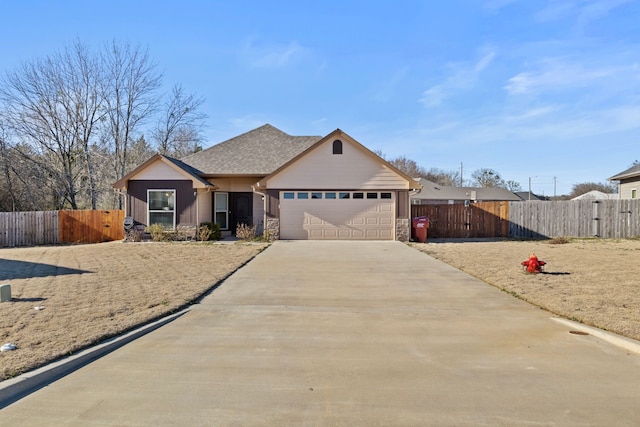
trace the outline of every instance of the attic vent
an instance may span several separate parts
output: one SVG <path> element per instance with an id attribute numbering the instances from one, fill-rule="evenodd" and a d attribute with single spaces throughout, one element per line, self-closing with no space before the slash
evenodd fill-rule
<path id="1" fill-rule="evenodd" d="M 342 154 L 342 141 L 338 140 L 334 140 L 333 143 L 333 154 Z"/>

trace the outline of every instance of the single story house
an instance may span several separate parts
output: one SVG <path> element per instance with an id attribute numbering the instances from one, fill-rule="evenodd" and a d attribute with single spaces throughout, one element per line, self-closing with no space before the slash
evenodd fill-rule
<path id="1" fill-rule="evenodd" d="M 146 225 L 158 223 L 170 228 L 183 224 L 193 225 L 209 222 L 217 222 L 225 235 L 233 234 L 238 224 L 255 225 L 271 239 L 339 239 L 410 240 L 410 194 L 420 188 L 419 184 L 339 129 L 324 136 L 291 136 L 268 124 L 179 160 L 157 154 L 112 185 L 114 189 L 125 195 L 125 211 L 137 224 Z"/>
<path id="2" fill-rule="evenodd" d="M 640 163 L 635 163 L 633 166 L 609 178 L 610 181 L 618 181 L 618 193 L 621 199 L 638 199 L 638 190 L 640 187 Z"/>
<path id="3" fill-rule="evenodd" d="M 431 181 L 421 178 L 415 179 L 422 186 L 421 191 L 411 194 L 411 204 L 457 204 L 493 201 L 522 201 L 522 199 L 512 192 L 506 189 L 494 187 L 488 188 L 442 186 Z"/>

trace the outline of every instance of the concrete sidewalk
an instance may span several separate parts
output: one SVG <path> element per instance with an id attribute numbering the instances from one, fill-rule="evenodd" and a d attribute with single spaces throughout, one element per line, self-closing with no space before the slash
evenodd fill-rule
<path id="1" fill-rule="evenodd" d="M 399 242 L 334 242 L 278 241 L 225 281 L 216 291 L 179 318 L 1 410 L 2 426 L 272 426 L 481 425 L 636 426 L 640 417 L 640 356 L 590 335 L 569 334 L 571 326 L 552 321 L 548 312 L 535 308 Z"/>

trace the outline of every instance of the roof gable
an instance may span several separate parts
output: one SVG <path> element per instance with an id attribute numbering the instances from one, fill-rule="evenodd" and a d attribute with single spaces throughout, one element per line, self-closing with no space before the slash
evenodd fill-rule
<path id="1" fill-rule="evenodd" d="M 317 188 L 336 189 L 410 189 L 419 188 L 419 184 L 340 130 L 338 129 L 318 141 L 306 150 L 284 164 L 274 172 L 260 181 L 257 186 L 264 188 L 288 188 L 311 189 Z M 342 154 L 333 154 L 333 143 L 337 140 L 342 141 Z"/>
<path id="2" fill-rule="evenodd" d="M 199 176 L 198 171 L 176 159 L 171 158 L 167 156 L 156 154 L 112 185 L 117 189 L 127 189 L 129 180 L 148 180 L 161 179 L 166 180 L 177 179 L 187 179 L 192 181 L 194 188 L 214 188 L 214 186 Z"/>
<path id="3" fill-rule="evenodd" d="M 321 136 L 292 136 L 268 124 L 266 124 L 258 128 L 181 159 L 185 163 L 198 170 L 205 176 L 227 176 L 231 175 L 260 176 L 268 175 L 321 139 Z"/>

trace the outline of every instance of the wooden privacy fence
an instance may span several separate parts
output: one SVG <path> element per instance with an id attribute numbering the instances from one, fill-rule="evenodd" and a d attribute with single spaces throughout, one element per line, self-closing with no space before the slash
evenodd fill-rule
<path id="1" fill-rule="evenodd" d="M 37 212 L 0 212 L 0 247 L 28 246 L 50 244 L 58 243 L 58 211 L 39 211 Z"/>
<path id="2" fill-rule="evenodd" d="M 466 206 L 462 204 L 412 205 L 412 217 L 425 216 L 431 218 L 427 237 L 436 238 L 471 238 L 494 237 L 528 238 L 575 237 L 629 238 L 640 236 L 640 200 L 578 200 L 570 201 L 481 202 Z"/>
<path id="3" fill-rule="evenodd" d="M 0 212 L 0 247 L 28 246 L 63 243 L 96 243 L 124 239 L 123 229 L 124 211 L 118 210 L 63 210 L 61 211 L 20 212 Z"/>
<path id="4" fill-rule="evenodd" d="M 482 202 L 468 205 L 457 204 L 412 205 L 412 217 L 425 216 L 429 218 L 429 227 L 427 231 L 428 238 L 465 238 L 488 237 L 509 237 L 508 217 L 509 209 L 508 202 Z"/>
<path id="5" fill-rule="evenodd" d="M 509 236 L 516 238 L 574 237 L 632 238 L 640 236 L 640 200 L 578 200 L 574 201 L 557 201 L 511 202 L 509 208 Z"/>

